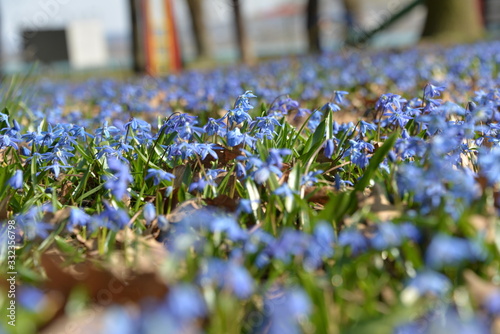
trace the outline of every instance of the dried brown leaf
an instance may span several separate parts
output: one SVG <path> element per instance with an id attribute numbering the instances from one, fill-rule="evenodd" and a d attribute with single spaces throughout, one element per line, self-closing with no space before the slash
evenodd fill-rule
<path id="1" fill-rule="evenodd" d="M 318 204 L 325 205 L 329 200 L 329 194 L 337 192 L 335 188 L 330 186 L 324 186 L 320 187 L 312 186 L 310 187 L 306 187 L 305 190 L 304 195 L 305 193 L 305 198 L 307 198 L 308 202 Z"/>
<path id="2" fill-rule="evenodd" d="M 8 210 L 9 202 L 12 196 L 12 194 L 8 194 L 0 203 L 0 220 L 6 220 L 8 217 Z"/>
<path id="3" fill-rule="evenodd" d="M 487 217 L 482 215 L 476 215 L 471 216 L 469 220 L 470 224 L 478 231 L 484 233 L 486 237 L 486 241 L 490 242 L 494 242 L 495 237 L 496 221 L 496 216 L 491 216 Z"/>
<path id="4" fill-rule="evenodd" d="M 45 212 L 44 215 L 44 221 L 50 224 L 55 225 L 59 224 L 68 219 L 71 211 L 71 207 L 66 207 L 62 209 L 61 209 L 54 213 L 50 212 Z"/>
<path id="5" fill-rule="evenodd" d="M 56 291 L 62 294 L 66 301 L 73 289 L 79 286 L 85 289 L 93 301 L 98 303 L 104 297 L 108 299 L 108 302 L 123 304 L 130 302 L 138 303 L 143 299 L 149 297 L 156 299 L 162 299 L 169 289 L 164 282 L 154 273 L 147 273 L 137 274 L 134 272 L 127 273 L 125 279 L 117 277 L 110 271 L 100 267 L 90 260 L 81 263 L 68 266 L 63 266 L 67 259 L 56 250 L 53 249 L 44 253 L 41 257 L 41 264 L 46 273 L 47 277 L 44 288 L 52 291 Z"/>
<path id="6" fill-rule="evenodd" d="M 212 199 L 204 199 L 204 201 L 207 205 L 214 206 L 219 208 L 223 208 L 228 211 L 232 212 L 236 211 L 238 204 L 238 200 L 234 198 L 232 198 L 226 195 L 220 195 Z"/>
<path id="7" fill-rule="evenodd" d="M 118 246 L 122 246 L 123 251 L 114 253 L 111 258 L 111 271 L 120 276 L 122 272 L 126 271 L 128 267 L 132 266 L 135 273 L 153 273 L 158 272 L 158 269 L 168 256 L 165 246 L 150 236 L 137 235 L 129 227 L 117 233 L 116 239 Z M 116 268 L 120 271 L 115 273 Z"/>
<path id="8" fill-rule="evenodd" d="M 197 210 L 201 208 L 201 204 L 200 206 L 198 199 L 193 199 L 185 201 L 179 205 L 168 215 L 167 216 L 168 221 L 172 223 L 176 223 L 181 221 L 188 216 L 192 214 Z"/>
<path id="9" fill-rule="evenodd" d="M 464 277 L 469 291 L 472 297 L 478 304 L 482 304 L 488 296 L 489 296 L 499 287 L 485 280 L 480 277 L 471 270 L 466 270 L 464 273 Z"/>
<path id="10" fill-rule="evenodd" d="M 382 221 L 389 221 L 400 216 L 401 212 L 393 205 L 389 201 L 384 194 L 382 190 L 379 185 L 375 185 L 371 190 L 369 190 L 362 194 L 360 192 L 358 195 L 358 202 L 359 208 L 368 207 L 370 208 L 370 212 L 374 214 Z"/>

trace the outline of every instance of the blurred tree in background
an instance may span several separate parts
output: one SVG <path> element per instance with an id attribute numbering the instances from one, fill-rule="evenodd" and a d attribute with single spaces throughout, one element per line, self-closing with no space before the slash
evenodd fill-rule
<path id="1" fill-rule="evenodd" d="M 139 10 L 140 2 L 137 0 L 129 0 L 129 11 L 131 27 L 131 40 L 132 68 L 134 73 L 141 73 L 145 71 L 143 55 L 141 51 L 139 26 L 138 22 L 139 18 Z"/>
<path id="2" fill-rule="evenodd" d="M 474 41 L 482 37 L 485 29 L 481 14 L 481 6 L 479 0 L 418 0 L 408 1 L 406 6 L 395 12 L 382 24 L 371 31 L 364 31 L 360 23 L 364 14 L 362 8 L 368 1 L 364 0 L 341 0 L 344 10 L 344 33 L 343 37 L 347 42 L 352 36 L 359 43 L 367 43 L 372 36 L 386 29 L 424 2 L 427 7 L 428 13 L 422 35 L 424 41 L 444 43 L 457 43 Z M 189 16 L 197 61 L 211 60 L 211 44 L 209 30 L 206 25 L 203 5 L 206 5 L 203 0 L 186 0 Z M 252 44 L 247 32 L 241 0 L 225 0 L 226 4 L 232 7 L 233 17 L 233 24 L 232 29 L 239 60 L 247 64 L 254 63 L 255 58 L 252 48 Z M 322 51 L 320 13 L 321 0 L 304 0 L 305 8 L 304 13 L 308 53 L 318 53 Z M 133 68 L 135 72 L 144 72 L 144 51 L 140 46 L 142 34 L 140 20 L 143 0 L 129 0 L 130 12 L 130 18 L 132 29 L 132 40 Z"/>
<path id="3" fill-rule="evenodd" d="M 187 2 L 191 18 L 192 28 L 195 44 L 197 57 L 200 59 L 208 59 L 210 55 L 210 49 L 209 42 L 208 31 L 206 27 L 203 12 L 203 0 L 187 0 Z"/>
<path id="4" fill-rule="evenodd" d="M 483 36 L 484 28 L 481 16 L 481 8 L 478 0 L 425 0 L 428 9 L 428 13 L 422 36 L 424 40 L 445 43 L 454 43 L 469 42 L 480 39 Z"/>
<path id="5" fill-rule="evenodd" d="M 250 42 L 247 33 L 243 17 L 241 11 L 241 5 L 239 0 L 232 0 L 234 16 L 235 31 L 236 37 L 236 41 L 238 48 L 239 56 L 240 60 L 246 64 L 250 64 L 254 62 L 254 57 L 252 52 Z"/>
<path id="6" fill-rule="evenodd" d="M 360 29 L 360 19 L 362 11 L 361 8 L 361 4 L 360 0 L 342 0 L 342 4 L 344 8 L 345 12 L 344 17 L 345 26 L 344 33 L 344 39 L 348 39 L 355 31 Z"/>
<path id="7" fill-rule="evenodd" d="M 319 0 L 308 0 L 306 8 L 306 25 L 308 40 L 308 46 L 309 52 L 314 53 L 321 52 L 320 32 L 319 19 Z"/>

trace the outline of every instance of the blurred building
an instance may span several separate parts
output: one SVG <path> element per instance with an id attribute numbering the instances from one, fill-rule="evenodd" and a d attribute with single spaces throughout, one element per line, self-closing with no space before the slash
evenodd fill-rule
<path id="1" fill-rule="evenodd" d="M 79 1 L 57 0 L 0 0 L 2 31 L 1 37 L 3 65 L 7 72 L 17 71 L 26 66 L 30 50 L 36 47 L 40 53 L 45 44 L 46 52 L 53 52 L 57 49 L 49 45 L 61 38 L 53 34 L 49 42 L 43 40 L 43 33 L 39 34 L 40 42 L 32 41 L 31 44 L 24 41 L 23 34 L 35 31 L 64 31 L 67 52 L 65 56 L 67 69 L 81 69 L 101 67 L 108 68 L 131 68 L 131 35 L 129 7 L 129 0 L 91 0 Z M 243 15 L 252 48 L 257 57 L 304 53 L 307 49 L 304 11 L 307 0 L 245 0 L 241 2 Z M 203 0 L 204 16 L 209 34 L 212 58 L 221 61 L 232 61 L 237 58 L 237 54 L 233 24 L 232 0 Z M 399 21 L 373 38 L 370 42 L 371 47 L 380 47 L 410 45 L 418 41 L 426 15 L 425 7 L 420 5 Z M 341 0 L 321 0 L 320 20 L 322 44 L 326 50 L 334 50 L 342 44 L 345 34 L 345 13 Z M 357 25 L 359 29 L 372 29 L 396 13 L 398 7 L 404 6 L 413 0 L 390 1 L 386 0 L 361 0 L 361 12 Z M 183 60 L 186 64 L 195 59 L 195 53 L 189 13 L 185 0 L 171 0 L 175 21 L 176 36 Z M 485 23 L 491 31 L 500 31 L 500 0 L 482 0 L 485 14 Z M 90 22 L 94 22 L 93 28 L 83 28 L 84 33 L 78 33 L 78 29 L 72 30 L 76 22 Z M 75 48 L 87 52 L 87 56 L 75 57 Z M 86 44 L 92 40 L 97 42 L 93 44 Z M 80 37 L 67 38 L 71 35 Z M 88 35 L 91 31 L 95 37 Z M 79 38 L 81 42 L 73 42 Z"/>
<path id="2" fill-rule="evenodd" d="M 56 29 L 22 30 L 22 59 L 27 63 L 38 61 L 45 65 L 56 64 L 69 65 L 72 70 L 83 70 L 107 67 L 108 63 L 107 45 L 100 22 L 96 21 L 73 21 L 63 29 Z"/>
<path id="3" fill-rule="evenodd" d="M 79 1 L 57 0 L 0 0 L 2 57 L 5 72 L 15 72 L 28 68 L 30 61 L 36 59 L 36 53 L 45 57 L 47 53 L 58 51 L 60 58 L 62 50 L 66 49 L 66 56 L 58 61 L 48 61 L 41 58 L 44 68 L 64 71 L 76 69 L 83 70 L 98 68 L 125 68 L 129 66 L 130 59 L 129 44 L 129 28 L 127 3 L 123 0 L 91 0 Z M 59 31 L 59 37 L 55 38 L 51 32 Z M 48 33 L 49 41 L 43 39 Z"/>

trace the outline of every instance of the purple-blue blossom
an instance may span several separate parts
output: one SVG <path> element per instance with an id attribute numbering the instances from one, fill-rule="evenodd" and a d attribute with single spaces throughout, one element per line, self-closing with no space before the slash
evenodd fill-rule
<path id="1" fill-rule="evenodd" d="M 14 189 L 21 189 L 23 186 L 23 174 L 22 170 L 16 170 L 9 180 L 8 179 L 8 184 Z"/>

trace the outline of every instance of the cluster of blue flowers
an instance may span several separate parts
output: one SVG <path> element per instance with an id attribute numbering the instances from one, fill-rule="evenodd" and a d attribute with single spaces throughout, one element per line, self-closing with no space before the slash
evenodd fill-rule
<path id="1" fill-rule="evenodd" d="M 412 306 L 411 299 L 444 301 L 440 308 L 430 307 L 394 330 L 399 334 L 451 330 L 484 332 L 500 313 L 500 289 L 480 301 L 473 316 L 464 319 L 453 290 L 460 287 L 464 269 L 472 268 L 489 281 L 498 276 L 498 244 L 488 226 L 479 228 L 471 223 L 474 213 L 486 219 L 498 216 L 500 176 L 500 75 L 498 71 L 500 43 L 492 42 L 430 51 L 410 50 L 395 54 L 384 52 L 345 58 L 339 55 L 324 55 L 302 59 L 301 64 L 291 59 L 269 62 L 253 68 L 191 72 L 163 79 L 122 82 L 108 80 L 66 85 L 42 81 L 35 86 L 40 93 L 30 99 L 22 112 L 0 112 L 0 150 L 4 163 L 1 168 L 0 211 L 16 221 L 16 242 L 26 258 L 32 255 L 32 242 L 52 243 L 53 239 L 98 239 L 99 250 L 112 249 L 115 236 L 124 230 L 142 237 L 153 235 L 169 251 L 164 270 L 169 274 L 170 291 L 161 302 L 144 301 L 140 314 L 116 305 L 102 313 L 109 332 L 151 332 L 164 327 L 176 333 L 202 333 L 207 323 L 231 322 L 220 312 L 234 306 L 245 332 L 288 333 L 310 332 L 329 321 L 330 314 L 339 314 L 338 321 L 350 325 L 373 318 L 375 310 L 398 306 L 394 300 L 379 308 L 388 291 L 370 291 L 370 284 L 377 285 L 378 277 L 403 303 Z M 27 287 L 23 305 L 36 310 L 30 301 L 42 299 L 38 290 Z M 369 188 L 377 183 L 383 194 L 371 194 L 376 203 L 363 207 Z M 378 217 L 382 199 L 395 218 Z M 350 302 L 360 295 L 367 306 L 366 314 Z M 7 224 L 1 224 L 0 241 L 7 240 Z M 329 302 L 335 311 L 324 309 Z M 234 103 L 227 102 L 239 94 Z"/>

